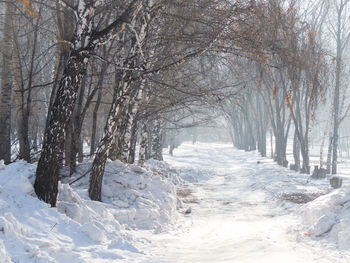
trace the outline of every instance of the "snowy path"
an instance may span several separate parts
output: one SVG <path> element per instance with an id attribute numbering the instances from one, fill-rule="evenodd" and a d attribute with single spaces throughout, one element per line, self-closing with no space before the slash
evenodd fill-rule
<path id="1" fill-rule="evenodd" d="M 192 214 L 181 219 L 178 228 L 168 232 L 157 234 L 135 231 L 139 238 L 144 238 L 150 241 L 143 244 L 141 249 L 145 254 L 136 258 L 132 258 L 130 262 L 224 262 L 285 262 L 350 262 L 350 258 L 340 252 L 320 247 L 317 243 L 300 234 L 300 238 L 296 241 L 296 234 L 293 230 L 293 226 L 299 224 L 299 218 L 291 213 L 291 205 L 282 208 L 272 193 L 255 185 L 269 184 L 271 179 L 275 181 L 283 169 L 278 167 L 269 160 L 260 158 L 255 154 L 235 150 L 229 145 L 212 144 L 208 145 L 202 144 L 197 145 L 185 144 L 175 152 L 175 157 L 166 156 L 166 161 L 176 167 L 197 169 L 204 174 L 203 178 L 198 178 L 199 182 L 193 185 L 195 191 L 194 196 L 199 199 L 199 204 L 184 204 L 192 207 Z M 266 174 L 270 175 L 270 179 L 266 179 Z M 256 160 L 262 160 L 259 165 Z"/>

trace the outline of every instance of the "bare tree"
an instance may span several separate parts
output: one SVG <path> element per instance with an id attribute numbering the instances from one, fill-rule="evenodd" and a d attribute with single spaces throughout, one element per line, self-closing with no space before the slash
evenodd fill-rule
<path id="1" fill-rule="evenodd" d="M 335 84 L 334 88 L 333 109 L 333 118 L 332 145 L 332 166 L 331 173 L 336 175 L 337 171 L 338 145 L 339 137 L 340 115 L 340 91 L 342 83 L 342 74 L 344 66 L 343 61 L 343 53 L 350 39 L 350 33 L 348 13 L 350 4 L 349 0 L 338 0 L 333 2 L 333 6 L 335 10 L 336 18 L 336 23 L 330 23 L 331 28 L 331 32 L 335 40 L 336 44 L 336 55 L 335 60 L 336 64 L 335 69 Z"/>

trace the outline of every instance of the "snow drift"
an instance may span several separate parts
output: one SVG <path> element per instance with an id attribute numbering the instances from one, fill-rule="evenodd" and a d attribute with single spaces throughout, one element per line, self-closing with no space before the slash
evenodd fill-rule
<path id="1" fill-rule="evenodd" d="M 333 243 L 337 247 L 342 250 L 346 250 L 350 249 L 350 187 L 347 187 L 335 190 L 328 194 L 320 197 L 309 203 L 304 206 L 301 212 L 303 216 L 304 224 L 309 227 L 307 230 L 314 240 L 322 240 Z"/>
<path id="2" fill-rule="evenodd" d="M 81 179 L 71 186 L 67 183 L 80 175 L 76 174 L 71 178 L 64 178 L 63 183 L 59 185 L 57 208 L 51 208 L 45 203 L 36 198 L 33 187 L 36 166 L 20 161 L 6 166 L 1 163 L 0 168 L 0 262 L 109 262 L 122 258 L 129 253 L 142 253 L 134 244 L 138 242 L 129 234 L 128 229 L 154 229 L 161 232 L 161 226 L 172 222 L 176 215 L 177 200 L 175 187 L 172 181 L 179 181 L 179 179 L 171 178 L 175 173 L 169 173 L 165 175 L 157 168 L 143 168 L 133 165 L 127 165 L 118 161 L 108 162 L 103 182 L 102 202 L 91 201 L 87 196 L 88 177 Z M 90 164 L 86 162 L 79 167 L 78 171 L 87 170 Z"/>

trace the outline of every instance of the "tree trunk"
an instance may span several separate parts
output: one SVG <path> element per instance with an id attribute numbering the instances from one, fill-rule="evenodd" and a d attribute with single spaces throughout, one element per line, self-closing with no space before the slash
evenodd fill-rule
<path id="1" fill-rule="evenodd" d="M 65 135 L 65 144 L 64 142 L 65 147 L 64 151 L 65 165 L 66 166 L 70 167 L 71 163 L 72 140 L 73 128 L 72 119 L 67 126 L 66 128 Z"/>
<path id="2" fill-rule="evenodd" d="M 295 132 L 297 136 L 301 153 L 303 160 L 302 172 L 308 174 L 310 173 L 309 154 L 308 136 L 308 132 L 307 132 L 309 128 L 307 124 L 305 127 L 305 135 L 303 135 L 301 121 L 300 109 L 297 109 L 297 119 L 294 115 L 294 112 L 292 115 L 294 123 L 295 128 Z"/>
<path id="3" fill-rule="evenodd" d="M 320 168 L 323 168 L 324 162 L 323 160 L 324 146 L 327 133 L 325 130 L 323 137 L 322 136 L 322 140 L 320 148 Z"/>
<path id="4" fill-rule="evenodd" d="M 149 146 L 149 139 L 148 141 L 149 136 L 148 132 L 147 119 L 143 119 L 142 121 L 141 130 L 140 140 L 139 147 L 139 156 L 138 165 L 143 166 L 145 162 L 148 158 L 147 158 L 149 150 L 148 144 Z"/>
<path id="5" fill-rule="evenodd" d="M 89 197 L 93 200 L 97 201 L 101 201 L 102 182 L 105 165 L 109 152 L 111 148 L 116 128 L 117 128 L 118 120 L 123 117 L 122 115 L 124 112 L 122 108 L 126 104 L 130 101 L 130 97 L 122 95 L 114 95 L 117 96 L 113 101 L 110 111 L 108 115 L 107 122 L 104 131 L 104 135 L 99 144 L 99 146 L 92 166 L 89 187 Z M 128 84 L 123 83 L 127 86 Z"/>
<path id="6" fill-rule="evenodd" d="M 129 164 L 133 164 L 135 161 L 135 156 L 137 140 L 138 121 L 136 117 L 135 118 L 132 125 L 131 136 L 131 138 L 129 147 L 129 151 L 128 162 Z"/>
<path id="7" fill-rule="evenodd" d="M 96 137 L 97 122 L 97 118 L 98 110 L 100 106 L 102 97 L 102 87 L 100 87 L 98 94 L 97 100 L 95 105 L 94 108 L 93 113 L 92 128 L 91 141 L 90 150 L 90 154 L 91 156 L 95 153 Z"/>
<path id="8" fill-rule="evenodd" d="M 77 144 L 78 150 L 78 162 L 81 163 L 83 162 L 84 155 L 83 154 L 83 141 L 84 143 L 82 136 L 79 136 Z"/>
<path id="9" fill-rule="evenodd" d="M 32 145 L 34 152 L 38 151 L 38 124 L 39 126 L 38 122 L 37 125 L 33 128 L 32 135 L 32 139 L 33 143 Z"/>
<path id="10" fill-rule="evenodd" d="M 283 149 L 283 139 L 281 135 L 280 134 L 279 135 L 280 131 L 276 131 L 278 132 L 275 132 L 275 160 L 277 163 L 277 164 L 282 166 L 283 164 L 282 147 Z"/>
<path id="11" fill-rule="evenodd" d="M 4 31 L 4 35 L 2 47 L 2 66 L 1 79 L 0 102 L 0 144 L 0 160 L 4 160 L 5 164 L 9 164 L 11 161 L 11 138 L 10 134 L 11 130 L 11 111 L 12 89 L 12 85 L 11 78 L 12 74 L 11 69 L 12 52 L 13 48 L 12 41 L 12 31 L 13 3 L 9 2 L 5 2 L 6 12 L 5 16 Z"/>
<path id="12" fill-rule="evenodd" d="M 301 146 L 301 151 L 303 159 L 303 169 L 302 169 L 304 173 L 309 174 L 310 174 L 310 167 L 309 158 L 308 145 L 306 143 L 302 143 L 305 144 Z"/>
<path id="13" fill-rule="evenodd" d="M 332 155 L 333 139 L 333 138 L 332 134 L 329 138 L 329 142 L 327 156 L 327 174 L 330 174 L 331 172 Z"/>
<path id="14" fill-rule="evenodd" d="M 262 157 L 266 157 L 266 138 L 267 124 L 266 109 L 264 105 L 263 107 L 263 99 L 260 97 L 262 96 L 260 93 L 256 95 L 257 115 L 257 119 L 255 119 L 255 120 L 257 127 L 258 150 L 260 153 Z"/>
<path id="15" fill-rule="evenodd" d="M 92 129 L 91 140 L 90 151 L 90 155 L 93 155 L 95 152 L 96 139 L 97 119 L 98 112 L 101 102 L 102 98 L 102 94 L 105 71 L 107 70 L 107 65 L 104 63 L 102 66 L 101 71 L 99 76 L 98 89 L 98 93 L 97 100 L 94 107 L 93 114 Z"/>
<path id="16" fill-rule="evenodd" d="M 20 148 L 20 157 L 28 162 L 31 162 L 30 150 L 29 129 L 29 121 L 31 109 L 32 101 L 32 87 L 34 80 L 34 76 L 35 66 L 34 64 L 37 50 L 38 40 L 39 28 L 40 16 L 41 18 L 42 5 L 40 5 L 39 14 L 36 20 L 34 30 L 34 36 L 31 57 L 29 72 L 28 79 L 27 96 L 25 105 L 21 107 L 23 111 L 22 117 L 23 117 L 21 132 L 20 136 L 24 137 L 21 141 L 24 143 Z M 22 97 L 23 99 L 23 94 Z"/>
<path id="17" fill-rule="evenodd" d="M 271 153 L 271 159 L 274 159 L 274 155 L 273 140 L 273 133 L 271 129 L 270 134 L 270 146 L 271 150 L 270 155 Z"/>
<path id="18" fill-rule="evenodd" d="M 37 196 L 42 200 L 54 207 L 56 203 L 58 187 L 59 173 L 62 163 L 65 132 L 68 123 L 71 118 L 74 105 L 82 77 L 85 73 L 88 60 L 87 56 L 76 52 L 72 52 L 62 78 L 60 82 L 55 101 L 52 106 L 51 111 L 50 118 L 45 136 L 41 154 L 37 167 L 35 184 L 34 185 Z"/>
<path id="19" fill-rule="evenodd" d="M 120 143 L 121 159 L 124 163 L 128 161 L 129 147 L 133 138 L 132 139 L 133 134 L 132 133 L 133 125 L 135 121 L 138 110 L 139 105 L 139 101 L 141 98 L 144 85 L 144 81 L 142 81 L 140 85 L 140 88 L 138 88 L 138 93 L 129 105 L 128 110 L 126 116 L 126 120 L 124 128 L 124 131 L 121 137 Z"/>
<path id="20" fill-rule="evenodd" d="M 262 157 L 266 157 L 267 156 L 267 152 L 266 147 L 267 149 L 266 143 L 267 145 L 266 140 L 266 128 L 264 129 L 263 127 L 261 133 L 261 137 L 260 152 Z"/>
<path id="21" fill-rule="evenodd" d="M 139 77 L 142 82 L 142 78 L 141 75 L 135 76 L 134 72 L 119 70 L 122 72 L 120 81 L 118 81 L 118 92 L 115 92 L 115 95 L 105 128 L 104 135 L 100 143 L 92 166 L 89 189 L 89 196 L 92 200 L 101 201 L 102 184 L 105 165 L 109 152 L 118 122 L 123 117 L 124 109 L 129 104 L 139 91 L 139 87 L 131 85 L 134 81 L 134 77 Z M 152 20 L 151 16 L 151 12 L 144 12 L 141 19 L 140 24 L 137 25 L 139 33 L 130 39 L 130 47 L 127 53 L 127 57 L 123 64 L 127 68 L 132 68 L 142 63 L 143 56 L 139 56 L 139 48 L 143 45 L 147 35 L 147 31 L 149 24 Z M 137 9 L 136 1 L 130 3 L 126 13 L 130 12 L 135 12 L 132 20 L 129 24 L 136 29 L 136 20 L 137 12 L 140 16 L 140 9 Z M 150 5 L 146 7 L 151 9 L 153 1 L 146 2 L 140 1 L 139 6 L 145 4 Z M 145 64 L 145 69 L 149 68 L 149 65 Z"/>
<path id="22" fill-rule="evenodd" d="M 300 170 L 300 148 L 298 138 L 296 132 L 294 132 L 293 147 L 293 153 L 295 169 L 293 170 L 298 171 Z"/>
<path id="23" fill-rule="evenodd" d="M 74 35 L 74 27 L 75 29 L 74 20 L 74 15 L 72 11 L 68 8 L 60 8 L 63 6 L 56 2 L 56 14 L 58 30 L 57 39 L 58 46 L 58 50 L 56 56 L 56 62 L 54 78 L 54 83 L 51 91 L 46 120 L 45 131 L 46 131 L 49 124 L 51 109 L 56 98 L 58 87 L 59 89 L 59 81 L 62 77 L 64 73 L 65 68 L 69 60 L 70 54 L 70 47 L 66 44 L 73 39 Z M 66 0 L 69 4 L 73 5 L 72 0 Z"/>
<path id="24" fill-rule="evenodd" d="M 24 86 L 21 70 L 20 56 L 18 48 L 17 37 L 17 28 L 14 28 L 13 33 L 14 31 L 14 40 L 13 44 L 14 46 L 13 61 L 12 59 L 13 64 L 14 86 L 14 98 L 16 105 L 16 115 L 18 133 L 19 147 L 19 158 L 30 162 L 30 145 L 28 137 L 28 132 L 29 112 L 25 109 L 26 107 L 24 101 L 25 94 L 23 84 Z"/>
<path id="25" fill-rule="evenodd" d="M 162 123 L 160 118 L 159 117 L 155 119 L 154 119 L 152 123 L 153 125 L 151 138 L 152 138 L 151 158 L 155 159 L 156 160 L 163 161 L 162 150 L 162 131 L 161 127 Z"/>
<path id="26" fill-rule="evenodd" d="M 118 70 L 116 74 L 116 86 L 111 107 L 104 130 L 104 134 L 99 144 L 97 152 L 92 166 L 89 187 L 89 196 L 92 200 L 101 201 L 102 182 L 105 165 L 111 149 L 118 125 L 124 117 L 125 109 L 137 92 L 137 87 L 130 85 L 132 81 L 132 73 L 127 71 Z M 130 67 L 134 66 L 134 59 L 129 59 L 125 61 L 125 66 Z M 130 48 L 130 54 L 134 54 L 135 46 Z"/>
<path id="27" fill-rule="evenodd" d="M 342 2 L 339 8 L 337 16 L 338 16 L 336 41 L 337 45 L 336 64 L 335 85 L 333 105 L 334 109 L 333 124 L 333 134 L 332 157 L 332 162 L 331 173 L 336 175 L 337 171 L 338 146 L 339 134 L 339 124 L 340 126 L 339 118 L 340 90 L 340 86 L 342 66 L 342 54 L 343 50 L 342 31 L 343 30 L 342 25 L 342 13 L 347 2 Z"/>
<path id="28" fill-rule="evenodd" d="M 127 162 L 127 156 L 126 158 L 125 153 L 123 157 L 123 150 L 128 152 L 128 147 L 124 146 L 129 144 L 128 143 L 124 141 L 128 140 L 125 138 L 127 133 L 129 118 L 130 118 L 129 113 L 128 107 L 127 105 L 123 105 L 121 111 L 122 112 L 121 117 L 118 121 L 117 126 L 113 140 L 113 142 L 108 157 L 112 160 L 117 160 L 117 159 L 123 162 Z"/>
<path id="29" fill-rule="evenodd" d="M 84 116 L 83 112 L 82 112 L 86 81 L 87 78 L 85 74 L 82 80 L 81 87 L 80 87 L 78 99 L 74 105 L 72 117 L 70 126 L 68 130 L 71 134 L 67 134 L 66 136 L 70 138 L 70 142 L 66 142 L 70 144 L 67 148 L 69 148 L 69 152 L 66 157 L 67 158 L 69 159 L 68 164 L 69 162 L 70 174 L 72 174 L 75 172 L 77 159 L 77 155 L 79 151 L 81 136 L 81 123 L 83 122 Z"/>
<path id="30" fill-rule="evenodd" d="M 339 79 L 338 72 L 339 71 L 337 68 L 336 84 L 334 98 L 334 107 L 333 132 L 333 136 L 332 155 L 332 166 L 331 173 L 336 175 L 337 171 L 337 162 L 338 154 L 339 126 L 339 82 L 338 77 Z M 337 67 L 338 69 L 338 64 Z"/>

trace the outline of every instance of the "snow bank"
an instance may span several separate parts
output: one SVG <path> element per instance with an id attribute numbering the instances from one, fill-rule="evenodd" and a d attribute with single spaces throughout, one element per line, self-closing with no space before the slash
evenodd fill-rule
<path id="1" fill-rule="evenodd" d="M 115 161 L 107 163 L 103 184 L 102 198 L 105 203 L 111 204 L 119 209 L 114 210 L 114 216 L 123 224 L 128 224 L 130 227 L 142 229 L 158 228 L 171 222 L 176 217 L 176 205 L 177 203 L 176 190 L 172 180 L 177 181 L 176 175 L 158 171 L 156 169 L 142 168 L 135 165 L 128 165 L 124 164 L 119 161 Z"/>
<path id="2" fill-rule="evenodd" d="M 127 165 L 117 161 L 107 163 L 103 184 L 102 202 L 95 202 L 90 200 L 87 193 L 88 181 L 88 176 L 74 183 L 72 188 L 67 182 L 60 184 L 57 204 L 57 208 L 51 208 L 45 203 L 37 199 L 33 187 L 36 166 L 21 161 L 6 166 L 0 163 L 0 262 L 66 262 L 111 262 L 133 253 L 142 253 L 136 246 L 137 242 L 127 229 L 131 228 L 154 229 L 160 232 L 162 224 L 170 223 L 176 215 L 177 198 L 175 188 L 169 173 L 165 176 L 161 171 L 156 172 L 149 168 L 143 168 L 133 165 Z M 92 164 L 86 163 L 79 167 L 80 171 L 86 169 Z M 71 181 L 75 178 L 64 178 L 65 182 Z"/>
<path id="3" fill-rule="evenodd" d="M 9 165 L 0 164 L 0 184 L 3 189 L 11 190 L 11 192 L 20 192 L 28 194 L 34 192 L 33 185 L 34 179 L 34 175 L 36 167 L 35 165 L 28 164 L 23 161 L 19 161 Z"/>
<path id="4" fill-rule="evenodd" d="M 176 190 L 172 180 L 178 181 L 176 174 L 171 174 L 165 171 L 161 171 L 156 168 L 150 166 L 143 168 L 135 165 L 125 164 L 117 160 L 107 162 L 103 179 L 102 194 L 102 198 L 103 204 L 99 205 L 98 209 L 107 208 L 112 215 L 114 219 L 130 228 L 136 229 L 158 229 L 162 226 L 172 222 L 176 216 L 177 201 Z M 88 177 L 75 183 L 77 190 L 77 194 L 86 201 L 88 208 L 78 205 L 82 211 L 87 209 L 98 210 L 92 205 L 96 202 L 90 202 L 87 194 L 88 182 Z M 90 164 L 86 164 L 81 169 L 86 172 Z M 98 213 L 105 213 L 103 210 Z M 76 217 L 79 215 L 71 215 Z M 73 199 L 77 197 L 72 196 Z"/>
<path id="5" fill-rule="evenodd" d="M 320 197 L 302 207 L 301 213 L 308 232 L 314 240 L 325 240 L 338 246 L 339 249 L 344 250 L 350 249 L 350 187 L 335 190 L 328 194 Z"/>
<path id="6" fill-rule="evenodd" d="M 169 179 L 175 185 L 181 185 L 185 183 L 184 179 L 182 178 L 180 173 L 181 171 L 180 169 L 176 169 L 172 168 L 169 164 L 163 161 L 153 160 L 155 159 L 148 159 L 145 164 L 145 168 L 153 172 L 154 173 L 161 175 L 161 176 Z"/>

